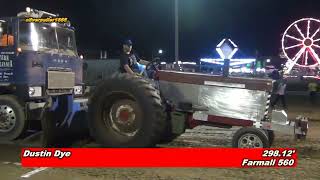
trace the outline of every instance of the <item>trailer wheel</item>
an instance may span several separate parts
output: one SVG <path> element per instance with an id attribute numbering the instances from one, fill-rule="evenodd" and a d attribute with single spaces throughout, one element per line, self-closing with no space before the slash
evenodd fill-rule
<path id="1" fill-rule="evenodd" d="M 24 111 L 24 107 L 20 101 L 14 96 L 10 95 L 0 95 L 0 140 L 5 141 L 11 141 L 17 138 L 24 132 L 26 124 L 26 119 Z"/>
<path id="2" fill-rule="evenodd" d="M 89 100 L 88 115 L 90 134 L 97 142 L 107 147 L 152 147 L 158 142 L 165 127 L 165 119 L 164 110 L 162 105 L 160 96 L 157 90 L 145 80 L 139 77 L 126 74 L 116 74 L 111 77 L 102 81 L 95 90 Z"/>
<path id="3" fill-rule="evenodd" d="M 235 133 L 232 140 L 232 146 L 235 148 L 269 148 L 270 146 L 269 140 L 267 135 L 259 129 L 251 127 L 246 127 L 242 128 Z"/>

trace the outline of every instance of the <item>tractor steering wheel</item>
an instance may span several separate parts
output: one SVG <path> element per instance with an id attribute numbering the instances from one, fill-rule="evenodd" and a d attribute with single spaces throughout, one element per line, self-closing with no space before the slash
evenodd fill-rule
<path id="1" fill-rule="evenodd" d="M 160 65 L 160 58 L 156 58 L 154 59 L 146 65 L 146 70 L 148 71 L 152 70 L 150 71 L 158 71 L 159 70 L 158 66 Z"/>
<path id="2" fill-rule="evenodd" d="M 158 68 L 160 65 L 160 58 L 156 58 L 154 59 L 146 65 L 146 71 L 150 79 L 151 77 L 153 80 L 155 73 L 159 71 L 159 68 Z"/>

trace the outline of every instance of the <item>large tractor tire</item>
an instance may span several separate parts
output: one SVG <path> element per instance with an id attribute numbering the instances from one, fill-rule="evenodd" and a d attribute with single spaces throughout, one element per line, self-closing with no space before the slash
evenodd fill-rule
<path id="1" fill-rule="evenodd" d="M 138 147 L 154 147 L 160 139 L 166 123 L 164 111 L 158 91 L 149 83 L 145 80 L 139 77 L 126 74 L 116 74 L 111 77 L 102 81 L 96 88 L 89 100 L 88 115 L 89 127 L 91 136 L 99 143 L 106 147 Z"/>
<path id="2" fill-rule="evenodd" d="M 17 138 L 24 132 L 26 124 L 26 117 L 24 111 L 24 107 L 17 97 L 10 95 L 0 95 L 0 140 L 3 141 L 11 141 L 16 139 Z"/>

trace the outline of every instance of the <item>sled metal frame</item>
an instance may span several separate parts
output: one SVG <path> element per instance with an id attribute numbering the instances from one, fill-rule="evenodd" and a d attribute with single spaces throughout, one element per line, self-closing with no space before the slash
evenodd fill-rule
<path id="1" fill-rule="evenodd" d="M 289 120 L 285 111 L 273 110 L 270 112 L 269 107 L 271 95 L 273 88 L 274 81 L 269 79 L 261 79 L 245 78 L 229 77 L 215 76 L 206 74 L 169 71 L 158 71 L 160 89 L 166 99 L 172 100 L 172 104 L 178 108 L 180 102 L 186 102 L 192 104 L 192 109 L 189 109 L 189 116 L 187 124 L 191 129 L 197 126 L 201 125 L 225 128 L 229 128 L 234 126 L 245 127 L 253 127 L 259 129 L 275 131 L 294 136 L 299 135 L 306 136 L 308 129 L 308 118 L 300 116 L 293 120 Z M 249 95 L 245 97 L 248 98 L 249 103 L 244 99 L 240 97 L 241 101 L 239 106 L 233 108 L 229 108 L 228 105 L 232 106 L 234 102 L 226 102 L 223 98 L 229 95 L 227 93 L 238 92 L 236 91 L 248 93 Z M 222 107 L 219 107 L 215 101 L 224 103 Z M 247 107 L 241 106 L 241 102 L 246 103 Z M 222 94 L 221 97 L 217 97 L 216 93 Z M 199 109 L 194 107 L 202 107 L 203 110 L 198 110 Z M 250 93 L 255 97 L 250 99 Z M 239 93 L 239 96 L 244 96 L 244 94 Z M 252 112 L 250 108 L 256 108 Z M 251 113 L 250 115 L 246 115 L 246 113 Z"/>
<path id="2" fill-rule="evenodd" d="M 302 116 L 298 116 L 295 120 L 288 120 L 285 115 L 284 111 L 273 110 L 271 114 L 282 114 L 284 118 L 274 119 L 267 119 L 264 121 L 256 121 L 256 122 L 249 120 L 243 120 L 231 118 L 219 117 L 213 115 L 209 115 L 202 111 L 197 111 L 192 114 L 192 122 L 189 124 L 193 124 L 192 128 L 198 125 L 216 126 L 223 127 L 223 126 L 228 127 L 236 126 L 245 127 L 253 127 L 258 129 L 269 130 L 282 133 L 282 134 L 291 135 L 295 136 L 298 135 L 306 136 L 308 129 L 308 119 Z"/>

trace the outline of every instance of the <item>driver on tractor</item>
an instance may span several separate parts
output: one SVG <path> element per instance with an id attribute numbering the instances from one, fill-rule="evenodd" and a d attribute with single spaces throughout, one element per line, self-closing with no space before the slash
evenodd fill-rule
<path id="1" fill-rule="evenodd" d="M 145 66 L 150 62 L 141 59 L 134 53 L 132 51 L 132 42 L 131 40 L 127 40 L 123 42 L 123 49 L 120 58 L 120 67 L 119 69 L 121 73 L 127 73 L 132 74 L 143 75 L 147 77 L 147 74 L 145 70 Z"/>

